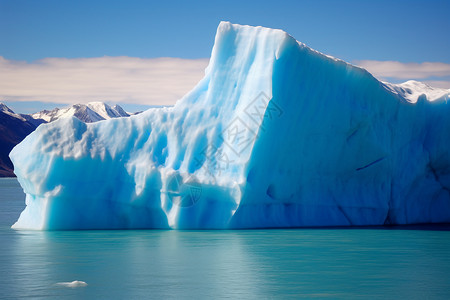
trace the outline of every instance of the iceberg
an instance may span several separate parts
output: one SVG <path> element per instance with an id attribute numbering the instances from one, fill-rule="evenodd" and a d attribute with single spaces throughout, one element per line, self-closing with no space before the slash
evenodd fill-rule
<path id="1" fill-rule="evenodd" d="M 435 89 L 414 81 L 398 85 L 381 82 L 364 69 L 318 52 L 299 42 L 281 30 L 237 25 L 222 21 L 218 28 L 209 65 L 202 80 L 172 107 L 150 109 L 139 115 L 87 124 L 73 117 L 42 125 L 12 150 L 10 155 L 15 167 L 14 171 L 26 195 L 26 207 L 12 228 L 47 230 L 160 228 L 187 229 L 218 229 L 320 226 L 348 226 L 450 222 L 450 104 L 450 90 Z"/>

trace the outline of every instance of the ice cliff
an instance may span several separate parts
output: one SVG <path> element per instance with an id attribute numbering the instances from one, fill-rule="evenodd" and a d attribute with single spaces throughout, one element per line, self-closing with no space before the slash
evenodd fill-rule
<path id="1" fill-rule="evenodd" d="M 239 228 L 367 225 L 450 222 L 450 119 L 449 90 L 438 90 L 413 82 L 395 85 L 380 82 L 365 70 L 310 49 L 281 30 L 235 25 L 223 21 L 218 28 L 210 62 L 204 77 L 195 88 L 170 108 L 151 109 L 139 115 L 87 124 L 72 117 L 41 126 L 10 153 L 17 177 L 26 194 L 26 207 L 12 228 L 47 229 L 158 228 Z"/>

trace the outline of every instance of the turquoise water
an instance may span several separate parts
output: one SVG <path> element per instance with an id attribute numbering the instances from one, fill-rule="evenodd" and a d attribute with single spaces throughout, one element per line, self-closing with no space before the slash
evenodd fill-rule
<path id="1" fill-rule="evenodd" d="M 162 299 L 271 298 L 280 298 L 381 299 L 448 299 L 450 295 L 450 231 L 448 226 L 418 228 L 412 227 L 397 229 L 302 229 L 280 230 L 202 231 L 172 231 L 152 230 L 130 231 L 79 231 L 57 232 L 14 231 L 9 227 L 17 218 L 24 205 L 24 196 L 15 179 L 0 179 L 0 298 L 11 299 L 28 297 L 34 299 Z M 81 279 L 87 283 L 86 287 L 70 288 L 57 285 L 58 282 L 67 282 Z"/>

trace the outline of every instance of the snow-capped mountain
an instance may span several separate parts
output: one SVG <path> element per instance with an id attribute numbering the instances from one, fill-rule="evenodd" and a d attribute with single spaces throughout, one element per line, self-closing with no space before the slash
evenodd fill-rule
<path id="1" fill-rule="evenodd" d="M 2 103 L 0 103 L 0 112 L 11 117 L 18 119 L 22 121 L 26 121 L 26 119 L 21 116 L 22 115 L 17 114 L 9 108 L 9 107 Z"/>
<path id="2" fill-rule="evenodd" d="M 87 104 L 76 104 L 69 107 L 63 108 L 56 108 L 50 111 L 48 110 L 44 110 L 40 112 L 32 114 L 31 117 L 37 120 L 41 119 L 47 122 L 52 122 L 58 119 L 71 117 L 73 116 L 77 118 L 86 123 L 90 123 L 108 119 L 122 117 L 127 117 L 131 115 L 126 112 L 118 105 L 112 107 L 102 102 L 91 102 Z"/>
<path id="3" fill-rule="evenodd" d="M 20 115 L 15 113 L 3 103 L 0 103 L 0 177 L 10 177 L 14 176 L 12 163 L 9 158 L 9 154 L 13 147 L 19 143 L 29 134 L 34 131 L 37 126 L 30 122 L 28 122 L 26 118 Z"/>
<path id="4" fill-rule="evenodd" d="M 383 83 L 387 89 L 393 93 L 405 98 L 408 102 L 415 103 L 421 98 L 425 100 L 432 101 L 445 97 L 449 94 L 449 90 L 445 89 L 432 87 L 422 82 L 417 81 L 413 80 L 410 80 L 399 84 L 395 84 L 384 82 Z"/>

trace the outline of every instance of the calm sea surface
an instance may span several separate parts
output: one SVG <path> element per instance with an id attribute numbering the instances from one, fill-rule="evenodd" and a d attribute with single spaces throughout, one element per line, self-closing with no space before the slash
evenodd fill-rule
<path id="1" fill-rule="evenodd" d="M 10 225 L 16 220 L 24 206 L 24 194 L 15 179 L 0 179 L 0 299 L 28 298 L 37 299 L 158 299 L 275 298 L 386 299 L 450 299 L 450 226 L 417 228 L 413 227 L 394 229 L 302 229 L 280 230 L 202 231 L 174 231 L 152 230 L 128 231 L 80 231 L 58 232 L 18 231 L 10 229 Z M 56 283 L 80 280 L 87 283 L 87 287 L 69 288 Z"/>

